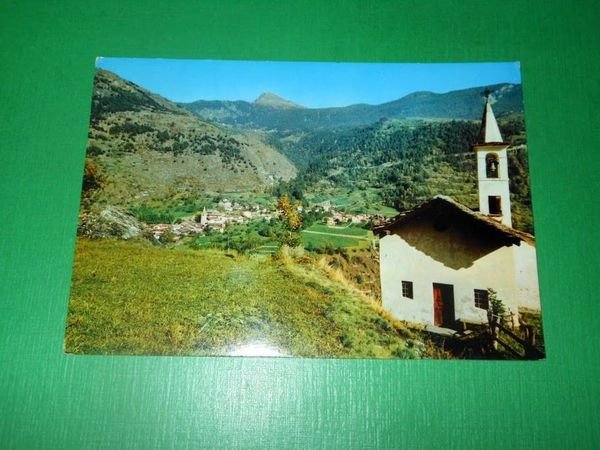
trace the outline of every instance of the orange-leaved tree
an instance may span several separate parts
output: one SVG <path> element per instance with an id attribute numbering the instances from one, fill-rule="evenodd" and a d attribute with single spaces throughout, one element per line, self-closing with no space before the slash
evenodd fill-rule
<path id="1" fill-rule="evenodd" d="M 277 206 L 277 210 L 286 230 L 283 242 L 284 243 L 290 246 L 296 246 L 301 242 L 298 233 L 302 226 L 302 219 L 298 209 L 298 203 L 290 200 L 286 194 L 285 194 L 278 198 Z"/>

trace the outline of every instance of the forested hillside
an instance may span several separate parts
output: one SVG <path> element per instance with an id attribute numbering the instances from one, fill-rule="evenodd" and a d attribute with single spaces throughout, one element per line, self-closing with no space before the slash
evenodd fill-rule
<path id="1" fill-rule="evenodd" d="M 384 120 L 368 127 L 331 130 L 318 130 L 311 133 L 273 133 L 269 135 L 270 143 L 278 148 L 301 169 L 298 177 L 278 186 L 277 193 L 285 192 L 294 198 L 310 200 L 325 195 L 338 196 L 343 192 L 359 191 L 365 193 L 363 207 L 367 207 L 369 202 L 380 202 L 401 211 L 408 209 L 438 194 L 447 195 L 472 208 L 478 207 L 476 168 L 476 156 L 472 149 L 477 140 L 480 126 L 479 121 Z M 512 114 L 499 121 L 504 138 L 512 144 L 509 154 L 514 227 L 533 233 L 530 198 L 525 132 L 522 114 Z"/>

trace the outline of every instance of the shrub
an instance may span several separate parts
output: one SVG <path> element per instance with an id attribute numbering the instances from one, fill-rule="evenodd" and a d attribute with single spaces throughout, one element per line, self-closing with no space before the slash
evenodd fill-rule
<path id="1" fill-rule="evenodd" d="M 84 175 L 82 181 L 82 204 L 86 207 L 89 205 L 92 195 L 104 185 L 106 178 L 104 174 L 100 170 L 96 163 L 89 159 L 85 160 Z"/>
<path id="2" fill-rule="evenodd" d="M 104 150 L 101 149 L 101 148 L 94 144 L 90 144 L 87 149 L 87 155 L 90 156 L 95 156 L 104 154 Z"/>
<path id="3" fill-rule="evenodd" d="M 141 134 L 154 131 L 154 130 L 151 126 L 144 124 L 139 124 L 135 122 L 125 122 L 122 124 L 117 124 L 112 126 L 109 130 L 109 134 L 113 135 L 122 133 L 127 134 Z"/>
<path id="4" fill-rule="evenodd" d="M 175 234 L 170 230 L 166 230 L 159 238 L 159 242 L 166 244 L 175 242 L 176 238 Z"/>

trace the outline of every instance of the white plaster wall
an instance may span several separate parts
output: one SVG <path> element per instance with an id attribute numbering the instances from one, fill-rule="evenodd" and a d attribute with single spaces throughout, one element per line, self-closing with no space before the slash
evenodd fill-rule
<path id="1" fill-rule="evenodd" d="M 433 324 L 433 296 L 426 288 L 428 284 L 425 280 L 424 265 L 425 261 L 404 241 L 398 235 L 390 235 L 380 239 L 380 272 L 382 295 L 382 306 L 398 319 L 423 324 Z M 402 280 L 413 282 L 413 299 L 402 298 Z M 425 300 L 431 297 L 431 301 Z"/>
<path id="2" fill-rule="evenodd" d="M 516 271 L 517 295 L 519 305 L 530 309 L 541 310 L 541 306 L 539 290 L 537 262 L 536 250 L 534 246 L 526 243 L 522 242 L 520 247 L 515 248 L 514 254 Z"/>
<path id="3" fill-rule="evenodd" d="M 517 298 L 517 287 L 515 281 L 515 259 L 513 253 L 514 247 L 501 247 L 475 261 L 471 266 L 456 270 L 446 266 L 411 246 L 398 235 L 393 234 L 380 239 L 381 282 L 383 307 L 398 319 L 424 324 L 434 324 L 433 301 L 433 282 L 454 285 L 455 318 L 477 322 L 487 322 L 487 311 L 474 307 L 474 289 L 483 289 L 492 288 L 511 310 L 516 313 L 518 309 Z M 402 298 L 401 280 L 413 282 L 414 299 Z"/>

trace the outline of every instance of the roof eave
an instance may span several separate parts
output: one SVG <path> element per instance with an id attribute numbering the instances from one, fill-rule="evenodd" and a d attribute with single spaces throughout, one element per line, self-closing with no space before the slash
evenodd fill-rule
<path id="1" fill-rule="evenodd" d="M 467 215 L 473 220 L 489 229 L 493 229 L 495 233 L 500 233 L 509 243 L 519 245 L 523 241 L 533 245 L 536 238 L 528 233 L 513 229 L 499 222 L 494 219 L 473 211 L 449 197 L 443 196 L 436 196 L 412 209 L 402 213 L 395 217 L 393 221 L 386 225 L 372 229 L 374 233 L 381 237 L 392 233 L 398 226 L 416 216 L 421 212 L 433 206 L 434 202 L 444 204 L 454 209 L 459 213 Z"/>

